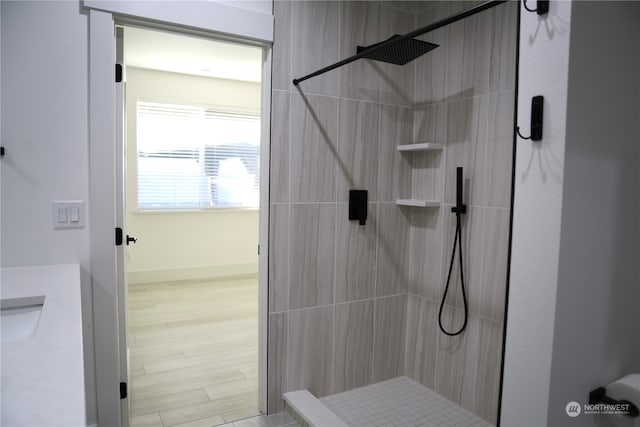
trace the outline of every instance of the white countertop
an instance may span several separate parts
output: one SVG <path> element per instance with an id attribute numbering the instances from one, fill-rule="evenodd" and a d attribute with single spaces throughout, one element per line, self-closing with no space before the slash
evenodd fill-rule
<path id="1" fill-rule="evenodd" d="M 3 301 L 8 299 L 45 296 L 37 328 L 33 336 L 26 340 L 3 343 L 1 350 L 1 395 L 1 426 L 27 426 L 31 427 L 50 426 L 86 426 L 82 326 L 80 267 L 75 264 L 34 267 L 6 268 L 1 270 L 0 297 Z"/>

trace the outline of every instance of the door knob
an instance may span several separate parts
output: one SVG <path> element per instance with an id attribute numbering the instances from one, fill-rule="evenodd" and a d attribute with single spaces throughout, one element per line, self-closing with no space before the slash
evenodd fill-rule
<path id="1" fill-rule="evenodd" d="M 129 245 L 131 243 L 136 243 L 138 239 L 135 237 L 127 235 L 126 238 L 126 244 Z"/>

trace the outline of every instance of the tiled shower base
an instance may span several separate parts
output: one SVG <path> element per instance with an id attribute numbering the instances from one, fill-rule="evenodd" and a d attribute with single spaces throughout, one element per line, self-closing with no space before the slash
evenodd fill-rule
<path id="1" fill-rule="evenodd" d="M 450 426 L 455 427 L 493 427 L 489 422 L 475 415 L 437 393 L 407 377 L 398 377 L 389 380 L 321 398 L 320 402 L 349 426 L 355 427 L 360 426 L 372 427 L 381 426 L 412 427 L 416 426 L 427 427 L 431 426 L 436 427 Z"/>

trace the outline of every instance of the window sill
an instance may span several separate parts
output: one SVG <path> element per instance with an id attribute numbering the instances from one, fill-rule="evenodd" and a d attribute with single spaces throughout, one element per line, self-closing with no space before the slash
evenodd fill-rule
<path id="1" fill-rule="evenodd" d="M 141 210 L 137 209 L 129 211 L 135 215 L 139 215 L 144 216 L 148 215 L 169 214 L 205 214 L 228 213 L 253 212 L 259 211 L 259 207 L 215 207 L 217 208 L 195 209 L 149 209 Z"/>

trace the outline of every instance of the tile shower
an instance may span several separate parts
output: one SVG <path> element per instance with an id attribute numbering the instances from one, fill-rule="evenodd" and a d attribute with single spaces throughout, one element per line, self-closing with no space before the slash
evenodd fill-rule
<path id="1" fill-rule="evenodd" d="M 282 392 L 305 389 L 320 397 L 406 375 L 489 422 L 496 423 L 497 413 L 506 284 L 511 187 L 517 12 L 516 3 L 507 3 L 420 37 L 441 46 L 405 66 L 362 60 L 301 83 L 299 91 L 290 81 L 355 53 L 355 46 L 372 44 L 441 19 L 473 4 L 469 2 L 352 2 L 276 1 L 273 59 L 270 211 L 268 409 L 271 414 L 283 409 Z M 438 330 L 438 312 L 455 232 L 455 218 L 450 212 L 455 200 L 455 166 L 464 166 L 468 212 L 463 219 L 464 272 L 469 298 L 469 323 L 463 335 L 449 338 Z M 347 220 L 349 188 L 369 190 L 369 217 L 365 226 Z M 460 323 L 462 302 L 456 275 L 443 314 L 443 322 L 452 328 Z M 431 141 L 446 146 L 441 152 L 398 153 L 397 145 Z M 397 207 L 394 200 L 408 197 L 441 200 L 440 208 Z"/>

